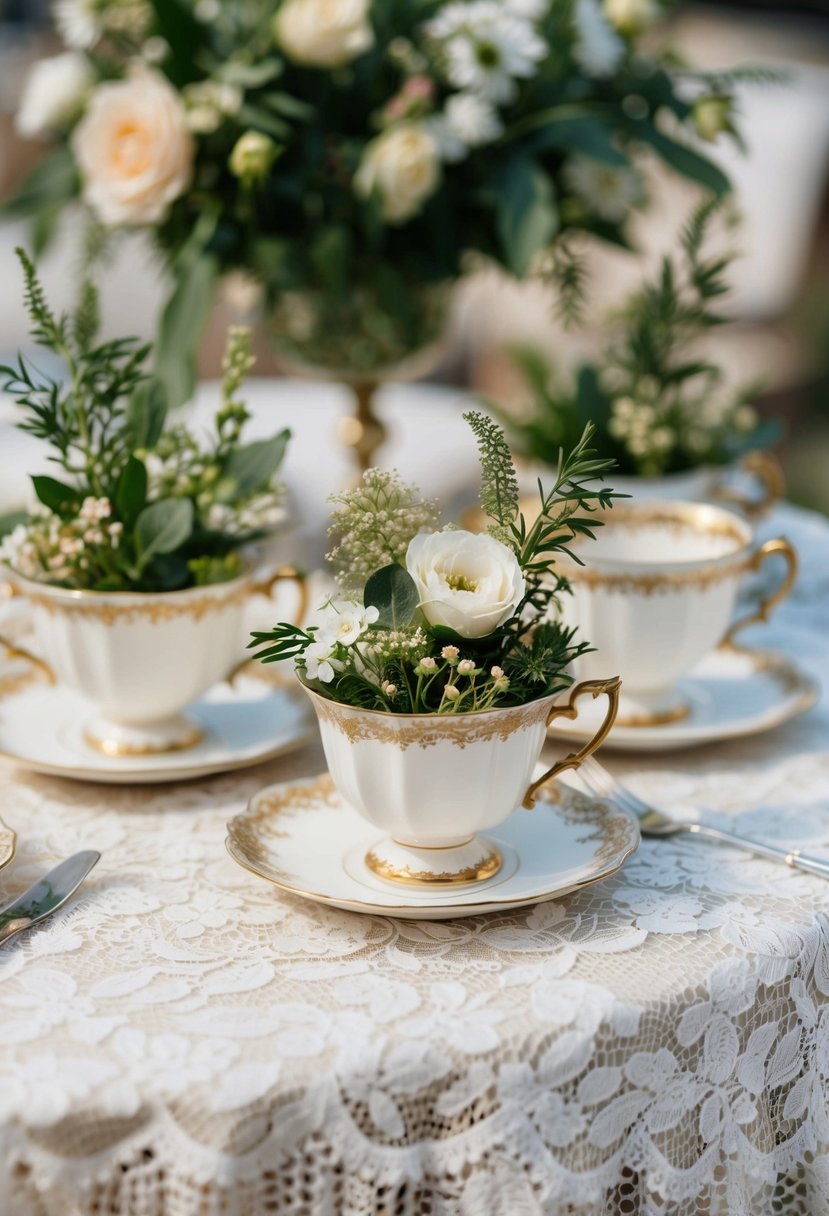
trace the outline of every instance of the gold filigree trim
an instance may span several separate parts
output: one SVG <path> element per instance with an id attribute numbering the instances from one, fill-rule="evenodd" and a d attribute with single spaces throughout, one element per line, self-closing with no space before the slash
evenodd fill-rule
<path id="1" fill-rule="evenodd" d="M 66 614 L 99 621 L 108 626 L 118 623 L 131 623 L 138 619 L 154 625 L 183 617 L 198 623 L 209 614 L 222 611 L 245 601 L 255 590 L 250 578 L 246 578 L 223 595 L 203 593 L 194 595 L 192 591 L 180 592 L 147 593 L 146 599 L 140 600 L 126 592 L 124 602 L 118 602 L 113 598 L 115 593 L 96 593 L 68 592 L 59 597 L 35 590 L 28 583 L 23 594 L 32 606 L 40 608 L 52 615 Z"/>
<path id="2" fill-rule="evenodd" d="M 730 512 L 709 504 L 660 502 L 647 505 L 637 505 L 617 503 L 610 509 L 596 512 L 594 517 L 597 522 L 613 525 L 621 525 L 630 530 L 657 527 L 668 529 L 674 533 L 692 531 L 710 538 L 731 540 L 739 549 L 745 547 L 751 540 L 751 530 L 741 519 Z"/>
<path id="3" fill-rule="evenodd" d="M 188 750 L 203 740 L 203 731 L 193 724 L 184 736 L 165 743 L 130 743 L 119 739 L 97 738 L 89 729 L 84 732 L 84 742 L 95 751 L 112 758 L 149 756 L 166 754 Z"/>
<path id="4" fill-rule="evenodd" d="M 336 793 L 330 774 L 326 773 L 312 781 L 273 791 L 252 800 L 247 810 L 229 822 L 225 848 L 239 865 L 290 894 L 304 897 L 331 907 L 347 906 L 378 914 L 423 909 L 423 904 L 396 904 L 382 910 L 377 903 L 350 897 L 341 899 L 302 888 L 296 875 L 288 874 L 277 865 L 267 851 L 267 838 L 287 837 L 291 834 L 274 825 L 274 820 L 305 813 L 323 802 L 332 810 L 342 810 L 342 802 Z M 576 892 L 614 875 L 638 847 L 639 834 L 634 823 L 607 803 L 597 801 L 571 787 L 558 784 L 539 792 L 539 802 L 549 803 L 567 824 L 584 825 L 588 830 L 578 843 L 598 842 L 594 857 L 595 871 L 565 889 L 537 893 L 525 902 L 538 903 Z M 515 896 L 476 901 L 475 908 L 495 908 L 516 903 Z"/>
<path id="5" fill-rule="evenodd" d="M 434 872 L 426 870 L 416 871 L 407 866 L 397 866 L 386 859 L 380 857 L 372 850 L 366 853 L 365 862 L 369 869 L 383 879 L 407 885 L 446 886 L 472 883 L 486 880 L 494 876 L 502 867 L 502 859 L 500 854 L 495 848 L 487 852 L 479 861 L 455 871 Z"/>
<path id="6" fill-rule="evenodd" d="M 403 750 L 415 746 L 425 749 L 446 741 L 462 749 L 470 745 L 495 739 L 506 740 L 516 732 L 545 723 L 552 698 L 548 697 L 518 707 L 482 711 L 477 713 L 446 715 L 425 714 L 417 715 L 394 714 L 377 711 L 355 709 L 327 699 L 308 689 L 320 720 L 334 726 L 352 743 L 371 741 L 389 744 Z"/>
<path id="7" fill-rule="evenodd" d="M 46 683 L 46 677 L 41 670 L 30 667 L 28 669 L 18 672 L 14 672 L 0 677 L 0 702 L 23 691 L 31 684 Z"/>

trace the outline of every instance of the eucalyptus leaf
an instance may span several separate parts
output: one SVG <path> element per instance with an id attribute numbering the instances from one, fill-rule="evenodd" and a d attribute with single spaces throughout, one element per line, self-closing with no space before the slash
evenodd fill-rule
<path id="1" fill-rule="evenodd" d="M 223 470 L 223 476 L 233 481 L 235 489 L 234 495 L 244 496 L 266 488 L 282 461 L 290 435 L 290 430 L 284 429 L 271 439 L 254 442 L 231 452 Z"/>
<path id="2" fill-rule="evenodd" d="M 139 565 L 142 569 L 153 556 L 173 552 L 188 540 L 192 532 L 194 512 L 192 502 L 188 499 L 162 499 L 143 509 L 138 516 L 135 525 L 135 536 Z"/>
<path id="3" fill-rule="evenodd" d="M 126 529 L 130 531 L 146 503 L 148 478 L 146 468 L 143 462 L 132 454 L 124 466 L 118 479 L 115 492 L 115 505 Z"/>
<path id="4" fill-rule="evenodd" d="M 413 579 L 403 567 L 393 563 L 382 568 L 370 576 L 366 583 L 364 593 L 364 603 L 366 607 L 374 606 L 379 610 L 378 626 L 385 629 L 400 630 L 410 625 L 419 605 L 419 594 Z"/>
<path id="5" fill-rule="evenodd" d="M 76 489 L 49 476 L 43 475 L 32 475 L 31 479 L 35 493 L 40 502 L 57 515 L 62 516 L 67 507 L 76 508 L 80 500 L 80 494 Z"/>
<path id="6" fill-rule="evenodd" d="M 549 178 L 532 159 L 517 155 L 500 171 L 495 180 L 497 207 L 497 225 L 506 265 L 517 277 L 522 278 L 526 275 L 535 256 L 548 245 L 558 230 L 558 215 L 552 183 Z"/>
<path id="7" fill-rule="evenodd" d="M 646 122 L 638 122 L 633 125 L 637 136 L 652 147 L 673 170 L 709 190 L 718 198 L 730 193 L 731 184 L 725 173 L 715 164 L 689 146 L 673 139 Z"/>
<path id="8" fill-rule="evenodd" d="M 127 406 L 126 421 L 136 449 L 151 449 L 156 445 L 163 431 L 167 410 L 166 392 L 163 383 L 155 376 L 142 380 L 132 392 Z"/>
<path id="9" fill-rule="evenodd" d="M 215 257 L 203 252 L 184 259 L 178 265 L 176 286 L 165 307 L 160 322 L 156 351 L 155 368 L 157 376 L 165 386 L 168 404 L 174 409 L 191 398 L 195 385 L 195 353 L 212 306 L 214 290 L 218 274 L 218 264 Z"/>

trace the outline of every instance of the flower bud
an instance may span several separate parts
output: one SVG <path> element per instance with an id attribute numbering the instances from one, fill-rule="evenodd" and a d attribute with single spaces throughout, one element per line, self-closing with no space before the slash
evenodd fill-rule
<path id="1" fill-rule="evenodd" d="M 699 99 L 694 103 L 692 114 L 694 124 L 699 137 L 708 142 L 714 142 L 720 134 L 733 129 L 731 120 L 732 112 L 732 99 L 724 96 L 707 96 Z"/>
<path id="2" fill-rule="evenodd" d="M 260 132 L 251 130 L 244 133 L 237 141 L 230 155 L 228 163 L 231 172 L 245 183 L 251 183 L 266 177 L 280 150 L 270 137 Z"/>

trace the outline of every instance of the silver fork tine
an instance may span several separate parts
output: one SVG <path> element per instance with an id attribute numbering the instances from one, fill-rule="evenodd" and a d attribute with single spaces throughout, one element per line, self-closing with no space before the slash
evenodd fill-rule
<path id="1" fill-rule="evenodd" d="M 581 766 L 581 771 L 586 784 L 601 797 L 614 801 L 619 805 L 637 817 L 641 817 L 649 808 L 632 792 L 618 782 L 611 774 L 592 758 L 588 758 Z"/>

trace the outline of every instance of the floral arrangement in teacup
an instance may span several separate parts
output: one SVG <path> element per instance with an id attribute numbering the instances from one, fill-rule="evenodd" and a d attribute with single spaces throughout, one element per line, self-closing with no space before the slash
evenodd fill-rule
<path id="1" fill-rule="evenodd" d="M 495 411 L 505 420 L 514 449 L 534 462 L 555 465 L 560 446 L 571 444 L 589 418 L 596 426 L 594 441 L 599 453 L 613 460 L 621 476 L 655 478 L 708 466 L 724 466 L 771 443 L 781 434 L 778 421 L 761 420 L 752 402 L 760 386 L 756 383 L 735 386 L 729 382 L 723 369 L 705 352 L 704 337 L 727 320 L 716 306 L 728 292 L 727 272 L 735 254 L 706 250 L 706 238 L 718 204 L 707 201 L 695 211 L 679 236 L 677 254 L 663 256 L 658 272 L 642 284 L 609 321 L 610 332 L 600 360 L 582 365 L 570 383 L 558 382 L 545 354 L 537 348 L 515 347 L 510 351 L 530 393 L 530 409 L 519 412 Z"/>
<path id="2" fill-rule="evenodd" d="M 305 627 L 284 623 L 267 632 L 257 632 L 251 645 L 264 663 L 293 658 L 303 684 L 344 705 L 399 714 L 455 715 L 523 704 L 562 691 L 572 683 L 569 665 L 590 647 L 554 613 L 558 597 L 569 589 L 566 580 L 556 575 L 556 559 L 577 536 L 592 536 L 595 511 L 613 504 L 614 492 L 597 484 L 611 463 L 597 458 L 589 447 L 592 431 L 589 425 L 571 452 L 562 455 L 551 490 L 539 488 L 540 502 L 531 523 L 519 509 L 518 485 L 510 451 L 499 424 L 479 411 L 463 415 L 477 438 L 482 472 L 481 505 L 491 524 L 488 533 L 472 533 L 450 526 L 438 528 L 438 504 L 420 499 L 417 489 L 402 482 L 397 473 L 370 468 L 357 488 L 335 497 L 331 534 L 338 541 L 328 557 L 336 572 L 340 591 L 323 604 L 315 621 Z"/>
<path id="3" fill-rule="evenodd" d="M 25 579 L 72 589 L 97 592 L 169 592 L 235 579 L 246 567 L 241 550 L 270 532 L 285 520 L 284 487 L 277 478 L 290 433 L 285 429 L 264 442 L 241 443 L 249 414 L 239 394 L 253 362 L 250 331 L 239 326 L 229 331 L 219 409 L 214 418 L 214 434 L 203 439 L 181 422 L 168 425 L 163 386 L 145 369 L 152 349 L 129 337 L 99 341 L 97 291 L 87 279 L 74 313 L 57 316 L 49 306 L 32 262 L 22 250 L 17 251 L 24 270 L 26 300 L 34 342 L 64 362 L 65 375 L 54 380 L 21 355 L 16 366 L 0 366 L 5 388 L 24 414 L 19 426 L 48 445 L 62 478 L 36 474 L 31 479 L 39 507 L 15 523 L 0 544 L 0 561 Z"/>
<path id="4" fill-rule="evenodd" d="M 480 412 L 464 415 L 478 441 L 482 475 L 481 503 L 491 525 L 485 534 L 438 526 L 438 509 L 392 473 L 369 469 L 356 489 L 338 497 L 331 530 L 337 542 L 329 557 L 338 573 L 339 589 L 307 627 L 285 624 L 253 635 L 252 645 L 264 662 L 292 659 L 318 717 L 324 751 L 337 793 L 350 808 L 386 833 L 356 864 L 364 879 L 443 886 L 489 880 L 503 867 L 504 850 L 479 832 L 504 822 L 520 804 L 532 808 L 542 787 L 561 771 L 577 767 L 606 737 L 618 710 L 619 678 L 588 681 L 572 687 L 571 663 L 591 648 L 558 614 L 558 597 L 569 589 L 556 564 L 575 539 L 592 538 L 598 510 L 611 505 L 615 492 L 597 485 L 609 465 L 591 452 L 589 426 L 572 451 L 562 454 L 551 490 L 539 489 L 538 510 L 531 521 L 522 514 L 511 454 L 499 424 Z M 557 716 L 576 717 L 579 698 L 607 696 L 607 712 L 589 743 L 538 776 L 534 772 L 549 723 Z"/>
<path id="5" fill-rule="evenodd" d="M 282 343 L 309 363 L 369 369 L 386 366 L 435 337 L 443 312 L 426 288 L 456 279 L 470 250 L 522 277 L 538 267 L 568 295 L 578 284 L 573 233 L 623 241 L 627 216 L 646 201 L 639 161 L 645 149 L 706 189 L 722 194 L 729 183 L 689 135 L 712 140 L 733 128 L 728 74 L 696 74 L 642 40 L 672 0 L 348 0 L 56 0 L 53 17 L 68 50 L 36 64 L 23 93 L 17 124 L 24 134 L 56 141 L 8 209 L 34 217 L 37 240 L 46 242 L 65 203 L 82 196 L 95 221 L 109 230 L 149 229 L 173 275 L 173 291 L 160 322 L 159 367 L 186 393 L 182 362 L 196 344 L 220 275 L 238 270 L 254 278 L 275 313 Z"/>

